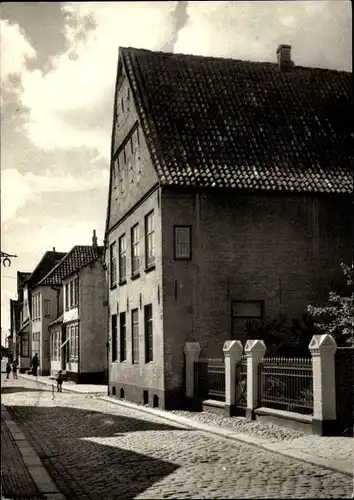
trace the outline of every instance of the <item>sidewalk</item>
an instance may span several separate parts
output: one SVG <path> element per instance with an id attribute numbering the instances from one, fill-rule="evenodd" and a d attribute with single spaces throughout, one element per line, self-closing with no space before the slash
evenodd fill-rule
<path id="1" fill-rule="evenodd" d="M 83 384 L 77 384 L 71 381 L 64 381 L 62 386 L 63 392 L 73 392 L 83 394 L 107 394 L 107 385 Z M 22 378 L 29 380 L 33 382 L 44 384 L 50 386 L 54 386 L 54 390 L 56 391 L 56 381 L 48 376 L 36 376 L 24 374 L 19 373 L 17 377 Z"/>
<path id="2" fill-rule="evenodd" d="M 28 500 L 65 500 L 65 498 L 59 491 L 51 479 L 38 456 L 27 440 L 25 436 L 13 420 L 4 405 L 1 405 L 1 500 L 7 500 L 25 498 Z"/>
<path id="3" fill-rule="evenodd" d="M 85 394 L 96 394 L 103 400 L 154 415 L 194 429 L 228 439 L 260 447 L 271 451 L 348 475 L 353 477 L 354 469 L 354 439 L 349 437 L 323 437 L 307 434 L 297 434 L 282 428 L 256 422 L 250 422 L 241 417 L 223 417 L 219 415 L 182 411 L 171 412 L 127 402 L 107 395 L 107 386 L 76 384 L 67 381 L 63 387 L 63 391 Z M 53 385 L 54 381 L 48 377 L 34 377 L 30 375 L 19 374 L 19 376 L 46 385 Z M 283 438 L 288 433 L 288 439 Z M 271 429 L 271 438 L 268 434 Z"/>

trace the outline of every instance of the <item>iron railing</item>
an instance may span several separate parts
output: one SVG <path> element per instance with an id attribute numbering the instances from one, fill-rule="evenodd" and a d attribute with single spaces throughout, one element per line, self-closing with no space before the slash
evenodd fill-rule
<path id="1" fill-rule="evenodd" d="M 225 401 L 225 366 L 223 358 L 201 358 L 198 362 L 194 363 L 195 375 L 195 393 L 197 398 L 202 400 L 205 399 L 211 399 Z"/>
<path id="2" fill-rule="evenodd" d="M 236 366 L 236 381 L 235 386 L 236 392 L 235 403 L 236 407 L 247 409 L 247 356 L 242 356 L 240 361 Z"/>
<path id="3" fill-rule="evenodd" d="M 304 414 L 313 414 L 313 389 L 312 358 L 264 358 L 263 361 L 259 366 L 259 402 L 260 406 Z"/>

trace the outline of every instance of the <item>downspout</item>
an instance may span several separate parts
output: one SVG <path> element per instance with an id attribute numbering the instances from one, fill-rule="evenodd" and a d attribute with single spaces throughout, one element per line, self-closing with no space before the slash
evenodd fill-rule
<path id="1" fill-rule="evenodd" d="M 200 245 L 200 215 L 201 207 L 200 194 L 197 190 L 195 198 L 195 222 L 196 226 L 195 235 L 195 268 L 193 284 L 193 307 L 194 313 L 192 317 L 193 319 L 193 340 L 196 341 L 199 322 L 199 307 L 198 292 L 197 287 L 199 283 L 199 267 Z"/>
<path id="2" fill-rule="evenodd" d="M 81 367 L 81 358 L 80 354 L 81 340 L 81 323 L 80 319 L 81 317 L 80 312 L 81 314 L 80 308 L 81 310 L 80 291 L 80 286 L 79 271 L 77 272 L 78 286 L 78 291 L 77 289 L 78 295 L 77 300 L 78 320 L 78 382 L 80 381 Z"/>

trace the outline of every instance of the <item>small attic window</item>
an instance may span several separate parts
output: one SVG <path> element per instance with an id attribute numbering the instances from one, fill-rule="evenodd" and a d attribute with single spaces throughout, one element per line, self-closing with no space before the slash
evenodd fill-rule
<path id="1" fill-rule="evenodd" d="M 122 97 L 121 99 L 121 107 L 123 114 L 124 112 L 124 101 Z"/>
<path id="2" fill-rule="evenodd" d="M 129 102 L 130 98 L 130 91 L 128 87 L 127 92 L 127 99 Z"/>

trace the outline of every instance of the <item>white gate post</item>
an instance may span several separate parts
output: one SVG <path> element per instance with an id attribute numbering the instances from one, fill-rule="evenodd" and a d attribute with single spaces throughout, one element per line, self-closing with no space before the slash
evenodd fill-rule
<path id="1" fill-rule="evenodd" d="M 332 336 L 328 334 L 322 335 L 314 335 L 310 342 L 309 347 L 312 357 L 313 383 L 313 411 L 312 430 L 314 434 L 325 435 L 330 435 L 335 433 L 336 413 L 336 399 L 335 376 L 335 353 L 337 349 L 337 345 Z"/>
<path id="2" fill-rule="evenodd" d="M 247 401 L 246 418 L 250 420 L 254 420 L 254 411 L 258 405 L 258 393 L 259 389 L 258 384 L 258 366 L 262 361 L 266 351 L 266 346 L 262 340 L 247 340 L 245 347 L 245 351 L 247 359 Z"/>
<path id="3" fill-rule="evenodd" d="M 225 416 L 231 416 L 234 414 L 236 397 L 236 367 L 237 363 L 241 360 L 243 349 L 241 341 L 233 341 L 229 340 L 224 343 L 223 349 L 225 365 Z"/>
<path id="4" fill-rule="evenodd" d="M 187 400 L 193 400 L 195 396 L 194 391 L 194 363 L 199 361 L 200 354 L 201 348 L 199 342 L 186 342 L 184 347 L 185 359 L 185 395 Z"/>

